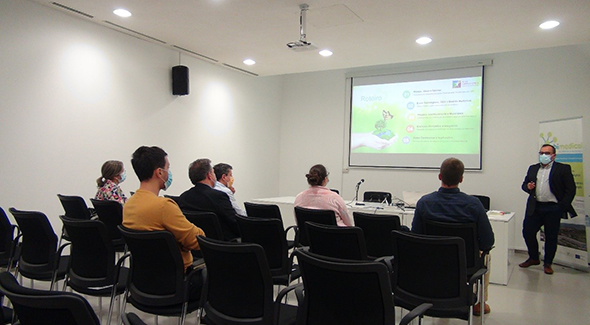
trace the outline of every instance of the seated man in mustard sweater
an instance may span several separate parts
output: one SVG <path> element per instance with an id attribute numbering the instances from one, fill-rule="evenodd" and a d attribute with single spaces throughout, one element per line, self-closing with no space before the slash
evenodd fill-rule
<path id="1" fill-rule="evenodd" d="M 171 199 L 158 196 L 161 189 L 165 190 L 171 185 L 172 177 L 170 166 L 166 152 L 158 147 L 150 147 L 142 146 L 133 153 L 131 162 L 134 170 L 140 181 L 140 188 L 128 200 L 123 209 L 123 226 L 131 229 L 152 231 L 161 230 L 166 230 L 173 234 L 178 244 L 184 263 L 185 271 L 192 266 L 193 258 L 190 250 L 200 249 L 197 239 L 197 235 L 205 235 L 203 231 L 188 221 L 176 203 Z M 190 288 L 191 299 L 198 299 L 202 283 L 191 283 Z M 197 277 L 199 282 L 202 282 L 201 278 Z"/>

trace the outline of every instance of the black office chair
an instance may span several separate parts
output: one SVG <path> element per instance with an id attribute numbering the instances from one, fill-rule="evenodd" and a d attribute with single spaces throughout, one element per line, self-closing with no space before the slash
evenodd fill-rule
<path id="1" fill-rule="evenodd" d="M 78 196 L 70 196 L 58 194 L 59 199 L 65 212 L 65 216 L 70 219 L 76 219 L 87 220 L 91 219 L 92 215 L 91 210 L 87 207 L 86 203 L 82 197 Z"/>
<path id="2" fill-rule="evenodd" d="M 20 246 L 18 245 L 18 241 L 20 238 L 20 230 L 17 225 L 13 225 L 8 218 L 4 210 L 0 207 L 0 266 L 6 268 L 10 272 L 11 268 L 14 266 L 20 255 Z"/>
<path id="3" fill-rule="evenodd" d="M 468 324 L 472 324 L 473 320 L 472 312 L 476 299 L 472 286 L 482 277 L 484 272 L 479 272 L 473 275 L 467 283 L 465 244 L 462 238 L 454 237 L 445 237 L 422 235 L 406 232 L 392 231 L 392 241 L 394 253 L 394 270 L 392 274 L 392 287 L 396 305 L 408 310 L 412 309 L 426 302 L 434 305 L 424 313 L 428 316 L 443 318 L 456 318 L 467 320 Z"/>
<path id="4" fill-rule="evenodd" d="M 244 204 L 248 217 L 263 218 L 270 218 L 279 219 L 284 226 L 284 222 L 278 205 L 272 204 L 261 204 L 246 202 Z M 285 235 L 287 236 L 289 230 L 296 231 L 296 226 L 290 226 L 285 229 Z M 287 244 L 289 248 L 294 247 L 294 240 L 287 240 Z"/>
<path id="5" fill-rule="evenodd" d="M 257 218 L 238 216 L 237 219 L 243 243 L 252 243 L 257 244 L 263 247 L 270 269 L 274 284 L 288 286 L 294 280 L 299 278 L 300 274 L 298 266 L 293 264 L 293 257 L 289 255 L 289 249 L 285 235 L 286 231 L 284 230 L 282 221 L 274 218 Z"/>
<path id="6" fill-rule="evenodd" d="M 331 225 L 324 225 L 311 222 L 306 222 L 310 245 L 310 252 L 328 257 L 353 260 L 368 260 L 367 251 L 364 237 L 361 228 L 355 227 L 342 227 Z"/>
<path id="7" fill-rule="evenodd" d="M 336 221 L 335 212 L 331 210 L 310 209 L 296 206 L 294 210 L 295 219 L 297 224 L 295 242 L 296 240 L 296 246 L 309 246 L 309 239 L 306 224 L 308 221 L 321 224 L 332 225 L 336 225 Z"/>
<path id="8" fill-rule="evenodd" d="M 22 233 L 21 250 L 21 254 L 18 262 L 17 273 L 32 280 L 51 281 L 50 290 L 52 290 L 54 283 L 58 280 L 64 279 L 69 264 L 70 256 L 61 256 L 63 249 L 70 244 L 61 245 L 58 249 L 57 245 L 58 239 L 46 215 L 40 212 L 28 211 L 21 211 L 11 207 L 9 210 L 14 217 Z"/>
<path id="9" fill-rule="evenodd" d="M 60 217 L 71 240 L 70 266 L 64 282 L 64 291 L 67 286 L 80 293 L 97 297 L 110 297 L 110 302 L 107 321 L 107 325 L 110 324 L 114 303 L 116 296 L 124 293 L 129 269 L 122 267 L 124 256 L 116 264 L 115 250 L 105 225 L 99 220 L 72 220 L 62 216 Z"/>
<path id="10" fill-rule="evenodd" d="M 488 211 L 490 210 L 491 202 L 490 198 L 489 196 L 479 195 L 471 195 L 479 199 L 482 204 L 483 205 L 485 210 Z"/>
<path id="11" fill-rule="evenodd" d="M 214 239 L 223 240 L 223 232 L 217 216 L 214 212 L 202 211 L 192 211 L 182 210 L 183 213 L 189 222 L 190 222 L 204 231 L 207 237 L 214 238 Z"/>
<path id="12" fill-rule="evenodd" d="M 424 220 L 424 230 L 425 234 L 439 236 L 458 237 L 463 239 L 465 243 L 466 255 L 466 267 L 467 279 L 470 279 L 475 273 L 482 272 L 487 273 L 488 270 L 486 261 L 492 248 L 481 251 L 479 247 L 477 225 L 474 223 L 456 223 L 442 222 L 430 220 Z M 483 286 L 483 284 L 486 274 L 478 281 L 479 295 L 479 300 L 481 303 L 482 308 L 485 301 Z"/>
<path id="13" fill-rule="evenodd" d="M 353 211 L 353 217 L 355 226 L 362 229 L 366 244 L 368 256 L 373 259 L 380 257 L 393 255 L 391 240 L 391 232 L 394 230 L 401 230 L 401 226 L 400 217 L 396 215 L 388 215 L 364 213 Z"/>
<path id="14" fill-rule="evenodd" d="M 333 259 L 308 252 L 299 248 L 295 253 L 302 269 L 304 296 L 298 312 L 298 324 L 346 325 L 367 324 L 396 324 L 395 317 L 394 304 L 390 282 L 390 271 L 384 263 L 372 261 L 356 261 Z M 425 303 L 408 314 L 400 321 L 400 325 L 410 324 L 411 320 L 421 315 L 432 305 Z"/>
<path id="15" fill-rule="evenodd" d="M 199 299 L 189 299 L 190 290 L 189 283 L 198 281 L 197 277 L 201 277 L 200 270 L 195 269 L 185 274 L 183 260 L 179 248 L 173 235 L 167 231 L 138 231 L 118 226 L 131 254 L 131 265 L 126 290 L 125 299 L 137 309 L 150 314 L 179 317 L 179 324 L 184 324 L 186 315 L 199 308 Z M 121 313 L 125 313 L 126 302 Z"/>
<path id="16" fill-rule="evenodd" d="M 203 295 L 203 306 L 205 313 L 204 323 L 209 324 L 218 324 L 231 325 L 246 324 L 253 325 L 294 324 L 296 316 L 296 307 L 279 303 L 289 290 L 283 289 L 273 302 L 273 287 L 270 269 L 262 247 L 258 244 L 225 242 L 199 236 L 198 240 L 206 262 L 206 278 Z"/>
<path id="17" fill-rule="evenodd" d="M 391 204 L 392 200 L 392 194 L 388 192 L 374 191 L 365 191 L 363 195 L 363 201 L 366 202 L 377 202 L 381 203 L 383 202 L 387 202 L 387 204 Z"/>
<path id="18" fill-rule="evenodd" d="M 90 199 L 91 202 L 95 210 L 99 220 L 105 225 L 116 252 L 125 252 L 125 243 L 117 226 L 122 224 L 122 206 L 119 202 L 115 201 L 102 200 Z"/>
<path id="19" fill-rule="evenodd" d="M 331 189 L 333 188 L 329 189 L 333 192 L 338 193 L 336 194 L 340 194 L 339 190 L 337 189 Z"/>
<path id="20" fill-rule="evenodd" d="M 8 272 L 4 272 L 0 274 L 0 290 L 11 302 L 20 325 L 100 325 L 100 321 L 89 304 L 84 297 L 74 293 L 31 289 L 20 286 L 14 276 Z"/>

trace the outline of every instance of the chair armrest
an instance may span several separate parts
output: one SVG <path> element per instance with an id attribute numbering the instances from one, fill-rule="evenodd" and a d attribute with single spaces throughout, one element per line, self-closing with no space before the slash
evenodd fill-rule
<path id="1" fill-rule="evenodd" d="M 297 283 L 299 284 L 292 285 L 282 289 L 278 294 L 275 300 L 274 305 L 275 303 L 274 314 L 274 324 L 279 324 L 280 315 L 281 301 L 289 292 L 295 290 L 296 294 L 297 292 L 298 287 L 299 288 L 303 289 L 303 283 Z M 299 294 L 296 295 L 298 301 L 298 305 L 301 303 Z"/>
<path id="2" fill-rule="evenodd" d="M 128 258 L 132 255 L 129 253 L 127 253 L 125 254 L 119 258 L 116 264 L 115 271 L 115 276 L 113 285 L 115 288 L 118 283 L 119 283 L 120 271 L 123 266 L 123 264 L 127 258 Z"/>
<path id="3" fill-rule="evenodd" d="M 471 287 L 476 283 L 478 279 L 482 278 L 483 275 L 488 272 L 488 268 L 481 268 L 475 273 L 473 275 L 469 280 L 469 286 Z"/>
<path id="4" fill-rule="evenodd" d="M 394 260 L 394 256 L 385 256 L 377 258 L 373 261 L 378 262 L 385 264 L 388 269 L 388 272 L 391 273 L 393 272 L 393 266 L 392 261 Z"/>
<path id="5" fill-rule="evenodd" d="M 285 236 L 286 239 L 289 231 L 289 230 L 293 230 L 294 235 L 294 239 L 296 238 L 298 229 L 297 226 L 293 225 L 288 227 L 284 230 Z"/>
<path id="6" fill-rule="evenodd" d="M 299 230 L 298 226 L 290 226 L 293 227 L 293 228 L 295 232 L 294 243 L 294 247 L 298 247 L 299 245 Z"/>
<path id="7" fill-rule="evenodd" d="M 417 317 L 422 317 L 427 310 L 433 306 L 433 304 L 429 303 L 423 303 L 409 312 L 409 313 L 404 316 L 400 322 L 399 325 L 404 325 L 408 324 L 414 319 Z"/>

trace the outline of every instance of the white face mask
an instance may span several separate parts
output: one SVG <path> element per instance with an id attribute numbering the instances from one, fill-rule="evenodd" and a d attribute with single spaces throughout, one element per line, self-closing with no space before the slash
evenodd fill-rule
<path id="1" fill-rule="evenodd" d="M 125 181 L 126 177 L 126 170 L 124 170 L 120 176 L 120 180 L 119 183 L 121 183 Z"/>
<path id="2" fill-rule="evenodd" d="M 551 155 L 548 155 L 542 154 L 540 155 L 539 156 L 539 162 L 544 165 L 546 165 L 550 163 L 551 161 Z"/>

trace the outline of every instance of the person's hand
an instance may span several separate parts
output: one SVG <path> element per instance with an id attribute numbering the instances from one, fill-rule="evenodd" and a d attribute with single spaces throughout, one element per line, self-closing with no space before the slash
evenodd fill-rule
<path id="1" fill-rule="evenodd" d="M 533 190 L 535 187 L 535 182 L 531 181 L 532 182 L 527 183 L 527 186 L 528 190 Z"/>
<path id="2" fill-rule="evenodd" d="M 351 149 L 353 150 L 360 147 L 367 147 L 378 150 L 381 150 L 389 146 L 397 141 L 397 134 L 389 140 L 383 139 L 371 133 L 355 133 L 351 135 Z"/>
<path id="3" fill-rule="evenodd" d="M 235 188 L 233 186 L 229 186 L 229 188 L 232 192 L 233 193 L 235 194 Z"/>

